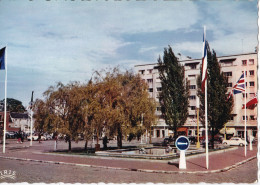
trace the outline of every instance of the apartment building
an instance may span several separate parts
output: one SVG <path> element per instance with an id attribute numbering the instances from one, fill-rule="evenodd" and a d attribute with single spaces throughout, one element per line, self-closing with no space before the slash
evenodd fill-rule
<path id="1" fill-rule="evenodd" d="M 243 107 L 246 96 L 248 101 L 256 95 L 257 91 L 257 53 L 247 53 L 245 54 L 234 55 L 224 56 L 218 57 L 221 69 L 228 78 L 228 91 L 230 92 L 234 86 L 244 70 L 246 71 L 246 93 L 241 94 L 241 93 L 234 96 L 234 107 L 232 113 L 232 118 L 227 122 L 226 127 L 226 131 L 230 134 L 242 136 L 244 135 L 244 120 L 247 119 L 248 134 L 257 135 L 257 107 L 252 110 L 247 109 L 247 114 L 245 117 Z M 160 79 L 159 80 L 158 63 L 153 64 L 135 65 L 135 72 L 140 74 L 143 79 L 148 83 L 148 90 L 150 97 L 155 99 L 157 106 L 156 105 L 157 124 L 153 126 L 151 134 L 155 138 L 163 138 L 172 134 L 161 115 L 161 110 L 159 102 L 159 94 L 162 89 Z M 185 70 L 185 76 L 189 81 L 189 88 L 190 92 L 189 101 L 189 115 L 187 119 L 182 128 L 179 129 L 179 131 L 185 131 L 188 135 L 195 136 L 197 131 L 196 105 L 196 101 L 198 101 L 197 92 L 197 85 L 196 81 L 200 72 L 201 59 L 190 59 L 188 60 L 181 60 L 180 63 L 184 66 Z M 200 131 L 204 130 L 204 126 L 199 123 Z"/>

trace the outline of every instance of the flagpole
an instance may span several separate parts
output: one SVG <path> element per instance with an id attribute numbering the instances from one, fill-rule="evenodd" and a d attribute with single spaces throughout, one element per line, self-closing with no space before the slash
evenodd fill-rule
<path id="1" fill-rule="evenodd" d="M 5 73 L 6 71 L 5 76 L 5 99 L 4 114 L 4 126 L 3 141 L 3 153 L 5 153 L 6 136 L 6 123 L 7 117 L 6 119 L 7 115 L 6 116 L 7 112 L 7 48 L 6 46 L 5 53 Z"/>
<path id="2" fill-rule="evenodd" d="M 205 136 L 206 152 L 206 166 L 207 170 L 209 167 L 209 163 L 208 148 L 208 119 L 207 104 L 207 49 L 206 32 L 206 26 L 204 26 L 204 40 L 203 53 L 204 61 L 203 68 L 205 64 L 206 68 L 205 66 L 205 69 L 202 69 L 205 76 Z M 205 51 L 206 53 L 204 53 Z"/>
<path id="3" fill-rule="evenodd" d="M 247 145 L 246 147 L 247 140 L 246 142 L 247 138 L 247 132 L 246 134 L 247 130 L 246 125 L 247 120 L 246 122 L 247 118 L 246 120 L 247 113 L 246 109 L 247 111 L 246 102 L 247 102 L 246 99 L 247 99 L 246 92 L 247 92 L 246 89 L 247 89 L 246 84 L 246 73 L 244 70 L 244 76 L 245 90 L 245 97 L 244 101 L 245 105 L 245 121 L 244 130 L 245 144 L 244 143 L 245 147 L 245 153 L 244 151 L 245 155 L 246 158 L 247 153 Z"/>
<path id="4" fill-rule="evenodd" d="M 207 105 L 207 81 L 206 79 L 205 86 L 205 130 L 206 128 L 205 132 L 206 148 L 206 166 L 208 170 L 209 167 L 209 163 L 208 148 L 208 120 Z"/>

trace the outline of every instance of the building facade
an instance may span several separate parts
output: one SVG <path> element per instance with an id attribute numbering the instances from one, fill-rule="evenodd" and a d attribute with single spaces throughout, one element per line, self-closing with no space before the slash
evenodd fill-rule
<path id="1" fill-rule="evenodd" d="M 245 97 L 247 102 L 254 97 L 257 93 L 257 53 L 247 53 L 243 54 L 226 56 L 217 57 L 222 71 L 228 78 L 228 92 L 230 92 L 245 69 L 246 73 L 246 93 L 241 93 L 234 96 L 234 105 L 232 113 L 232 118 L 226 124 L 226 133 L 243 137 L 244 133 L 244 120 L 247 119 L 247 134 L 256 136 L 257 132 L 257 107 L 251 110 L 247 108 L 247 114 L 245 117 L 243 108 Z M 157 106 L 156 105 L 157 124 L 153 128 L 151 133 L 153 138 L 163 138 L 172 134 L 161 115 L 159 99 L 159 94 L 162 89 L 159 77 L 158 63 L 151 64 L 137 65 L 135 67 L 135 72 L 139 74 L 148 84 L 148 90 L 150 97 L 155 99 Z M 185 70 L 185 76 L 189 81 L 189 88 L 190 92 L 189 101 L 189 107 L 188 111 L 189 115 L 186 121 L 180 131 L 185 131 L 188 136 L 196 136 L 197 132 L 196 104 L 198 100 L 197 93 L 197 78 L 200 73 L 201 59 L 180 60 L 181 65 L 183 65 Z M 200 124 L 199 124 L 200 132 L 205 128 Z M 221 130 L 222 134 L 223 130 Z"/>
<path id="2" fill-rule="evenodd" d="M 27 112 L 25 113 L 21 113 L 11 112 L 10 115 L 11 123 L 9 124 L 11 128 L 15 128 L 19 129 L 24 132 L 27 133 L 31 132 L 30 131 L 31 118 L 30 118 L 28 113 Z"/>

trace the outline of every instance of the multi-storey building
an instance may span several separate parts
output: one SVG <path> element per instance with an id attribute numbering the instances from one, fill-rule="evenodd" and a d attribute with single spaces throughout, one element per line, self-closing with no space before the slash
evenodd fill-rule
<path id="1" fill-rule="evenodd" d="M 229 134 L 231 134 L 243 137 L 244 133 L 244 119 L 247 119 L 247 128 L 248 134 L 257 135 L 257 108 L 251 110 L 247 109 L 247 114 L 245 118 L 243 107 L 246 96 L 248 101 L 256 95 L 257 91 L 257 53 L 246 53 L 248 54 L 243 54 L 217 57 L 221 68 L 221 69 L 228 78 L 228 92 L 230 92 L 234 86 L 244 70 L 246 71 L 246 93 L 241 93 L 234 96 L 234 105 L 232 113 L 232 118 L 226 123 L 226 127 Z M 139 73 L 143 79 L 147 82 L 149 87 L 148 89 L 150 96 L 156 100 L 157 107 L 156 110 L 157 120 L 157 124 L 153 126 L 152 137 L 157 137 L 162 138 L 169 135 L 173 132 L 168 129 L 168 125 L 166 125 L 164 120 L 161 115 L 161 110 L 159 102 L 159 94 L 162 89 L 160 79 L 159 80 L 158 63 L 151 64 L 137 65 L 136 64 L 135 69 L 136 73 Z M 183 127 L 180 131 L 184 130 L 188 133 L 186 134 L 195 136 L 197 128 L 196 109 L 196 101 L 198 101 L 197 92 L 197 79 L 200 72 L 201 59 L 190 59 L 180 61 L 181 65 L 183 65 L 185 69 L 185 76 L 189 81 L 190 96 L 189 97 L 189 110 L 188 108 L 189 115 Z M 200 131 L 202 131 L 204 126 L 199 123 Z"/>

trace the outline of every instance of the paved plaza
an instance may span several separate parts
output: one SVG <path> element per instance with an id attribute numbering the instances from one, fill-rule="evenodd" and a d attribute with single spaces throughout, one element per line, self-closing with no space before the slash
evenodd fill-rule
<path id="1" fill-rule="evenodd" d="M 40 176 L 38 180 L 42 179 L 47 182 L 57 182 L 57 180 L 63 182 L 80 182 L 84 183 L 99 182 L 128 182 L 162 182 L 166 183 L 183 182 L 206 182 L 213 177 L 220 176 L 213 182 L 238 182 L 232 177 L 239 177 L 240 180 L 243 176 L 242 171 L 249 173 L 244 181 L 237 181 L 240 182 L 244 182 L 251 183 L 257 181 L 257 161 L 256 157 L 257 151 L 257 146 L 254 146 L 252 151 L 250 151 L 248 146 L 247 157 L 244 156 L 244 147 L 236 147 L 216 152 L 210 152 L 209 159 L 209 169 L 206 169 L 205 158 L 205 154 L 189 157 L 186 158 L 187 170 L 180 170 L 178 167 L 178 159 L 170 161 L 168 160 L 159 160 L 137 159 L 106 157 L 81 155 L 59 154 L 48 152 L 54 148 L 54 141 L 44 141 L 41 143 L 34 141 L 33 146 L 29 147 L 30 142 L 25 142 L 21 144 L 17 144 L 15 140 L 8 140 L 6 147 L 6 153 L 2 154 L 2 144 L 0 155 L 1 170 L 14 170 L 19 171 L 19 177 L 17 177 L 17 181 L 24 180 L 23 175 L 28 176 L 28 175 L 23 174 L 23 168 L 29 171 L 35 168 L 42 174 L 35 175 L 35 171 L 31 182 L 37 182 L 37 177 L 35 180 L 35 176 Z M 87 180 L 80 174 L 84 171 L 92 171 L 89 173 L 94 173 L 93 177 Z M 69 180 L 68 178 L 71 174 L 66 175 L 70 169 L 75 169 L 74 175 L 79 176 L 78 178 Z M 132 174 L 133 178 L 133 181 L 127 178 L 124 180 L 120 179 L 116 174 L 120 174 L 123 176 L 127 174 Z M 58 143 L 58 149 L 67 149 L 67 143 L 62 141 Z M 176 176 L 180 175 L 184 177 L 191 177 L 187 181 L 176 178 L 171 180 L 171 176 Z M 102 177 L 98 178 L 96 176 L 102 172 L 107 172 L 107 174 L 113 173 L 106 178 Z M 50 181 L 44 177 L 51 172 L 58 177 L 52 177 L 53 181 Z M 84 142 L 74 143 L 71 144 L 75 148 L 84 147 Z M 139 145 L 138 141 L 134 141 L 131 143 L 124 143 L 124 145 Z M 67 181 L 62 181 L 61 172 Z M 114 145 L 117 143 L 112 141 L 109 145 Z M 231 178 L 226 174 L 233 174 Z M 53 172 L 56 169 L 61 173 Z M 151 181 L 145 179 L 150 177 Z M 158 175 L 158 179 L 153 178 Z M 116 177 L 112 178 L 114 173 Z M 45 170 L 51 168 L 51 170 Z"/>

